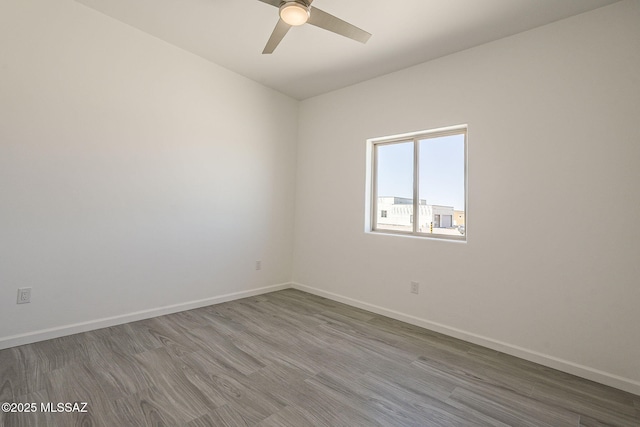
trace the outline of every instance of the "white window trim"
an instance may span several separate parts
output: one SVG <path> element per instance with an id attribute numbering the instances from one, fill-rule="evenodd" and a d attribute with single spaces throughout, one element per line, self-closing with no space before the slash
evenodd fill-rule
<path id="1" fill-rule="evenodd" d="M 365 202 L 366 202 L 365 232 L 378 234 L 450 241 L 466 243 L 468 238 L 468 127 L 467 124 L 383 137 L 372 138 L 367 140 L 366 167 L 367 172 Z M 412 142 L 414 150 L 413 201 L 413 218 L 419 218 L 419 200 L 418 190 L 419 174 L 419 140 L 464 134 L 464 190 L 465 234 L 460 236 L 425 233 L 418 232 L 418 222 L 413 222 L 413 231 L 389 230 L 377 229 L 377 203 L 378 203 L 376 178 L 377 174 L 377 154 L 376 150 L 378 146 L 403 142 Z"/>

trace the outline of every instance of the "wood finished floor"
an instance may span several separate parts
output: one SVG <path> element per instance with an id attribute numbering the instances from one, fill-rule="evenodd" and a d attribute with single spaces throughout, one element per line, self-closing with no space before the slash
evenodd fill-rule
<path id="1" fill-rule="evenodd" d="M 554 426 L 640 426 L 640 397 L 391 319 L 298 291 L 287 290 L 0 351 L 0 402 L 84 402 L 88 402 L 88 413 L 0 414 L 1 426 L 294 426 Z"/>

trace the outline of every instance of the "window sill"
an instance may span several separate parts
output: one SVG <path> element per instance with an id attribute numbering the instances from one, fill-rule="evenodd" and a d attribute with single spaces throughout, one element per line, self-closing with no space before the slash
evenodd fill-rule
<path id="1" fill-rule="evenodd" d="M 422 233 L 418 234 L 411 233 L 409 232 L 405 233 L 394 231 L 393 232 L 389 231 L 389 232 L 382 230 L 369 230 L 364 233 L 368 234 L 384 236 L 391 236 L 424 240 L 441 241 L 453 242 L 458 243 L 467 243 L 467 236 L 454 236 L 448 235 L 426 234 Z"/>

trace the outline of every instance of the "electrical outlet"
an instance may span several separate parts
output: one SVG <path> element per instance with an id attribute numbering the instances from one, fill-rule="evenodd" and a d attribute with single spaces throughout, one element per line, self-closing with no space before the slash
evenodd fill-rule
<path id="1" fill-rule="evenodd" d="M 17 304 L 31 303 L 30 302 L 31 296 L 31 287 L 27 287 L 29 288 L 19 288 L 18 291 Z"/>
<path id="2" fill-rule="evenodd" d="M 413 281 L 411 282 L 410 291 L 411 293 L 418 294 L 419 292 L 419 282 Z"/>
<path id="3" fill-rule="evenodd" d="M 255 270 L 261 270 L 261 261 L 257 260 L 259 261 L 256 261 L 255 266 Z"/>

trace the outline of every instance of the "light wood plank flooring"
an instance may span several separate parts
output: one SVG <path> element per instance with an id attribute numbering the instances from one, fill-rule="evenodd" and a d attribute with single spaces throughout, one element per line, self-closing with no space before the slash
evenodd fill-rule
<path id="1" fill-rule="evenodd" d="M 640 426 L 640 397 L 391 319 L 298 291 L 287 290 L 0 351 L 0 402 L 88 402 L 88 413 L 0 413 L 1 426 L 297 426 L 554 426 Z"/>

